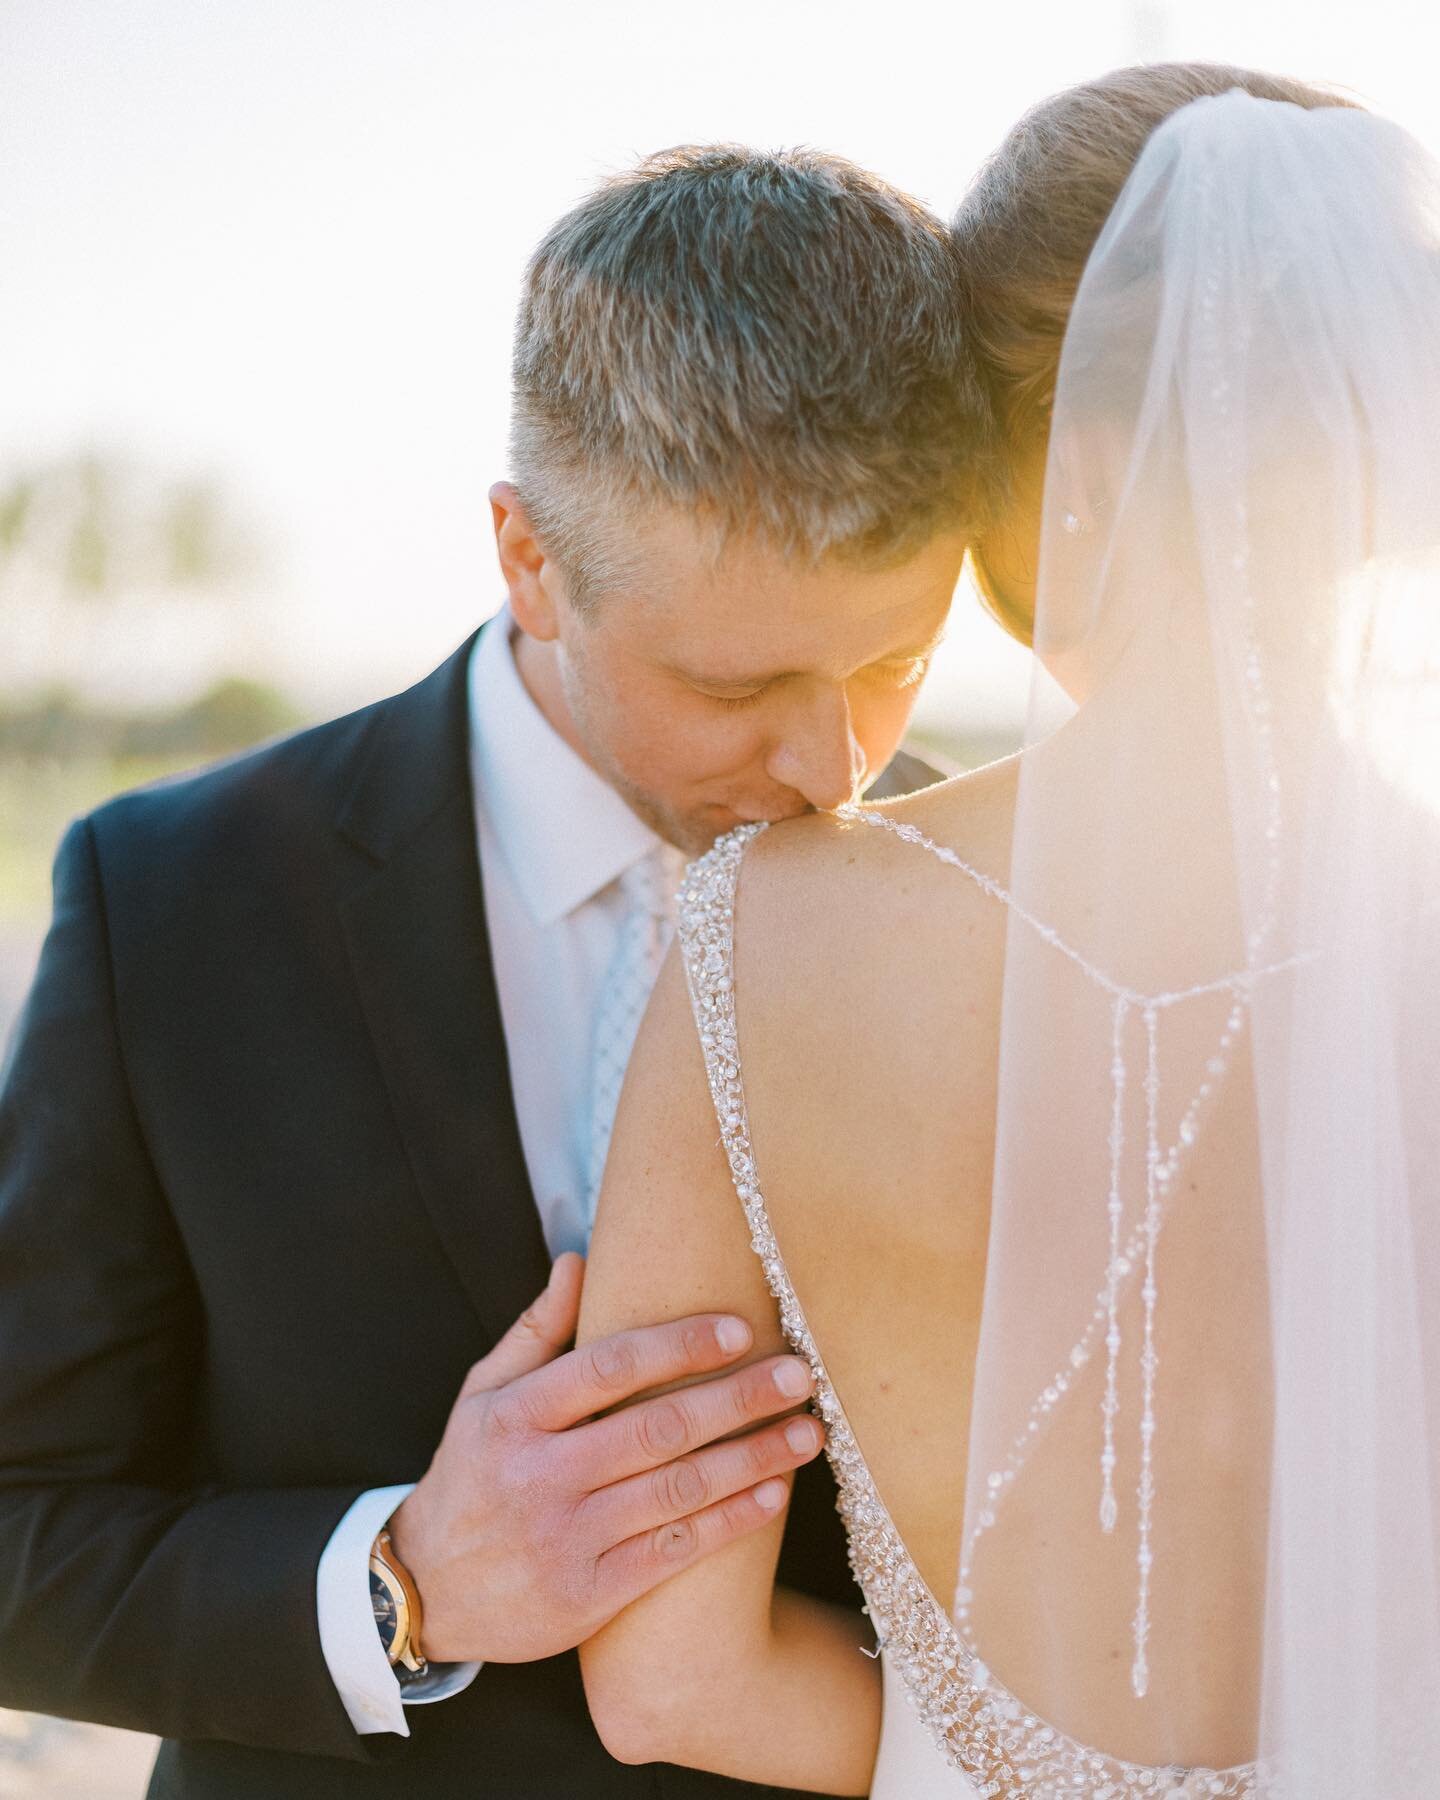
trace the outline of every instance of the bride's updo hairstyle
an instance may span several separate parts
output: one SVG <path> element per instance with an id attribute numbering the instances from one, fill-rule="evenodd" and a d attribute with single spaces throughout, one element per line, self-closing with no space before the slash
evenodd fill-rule
<path id="1" fill-rule="evenodd" d="M 970 342 L 996 423 L 989 518 L 970 546 L 970 565 L 979 594 L 1001 627 L 1024 644 L 1032 643 L 1045 458 L 1063 340 L 1083 269 L 1150 135 L 1174 113 L 1196 100 L 1240 89 L 1258 98 L 1291 102 L 1306 109 L 1358 105 L 1335 89 L 1227 65 L 1198 62 L 1130 66 L 1050 96 L 1024 114 L 973 180 L 952 225 L 969 319 Z"/>
<path id="2" fill-rule="evenodd" d="M 1002 452 L 1010 464 L 1045 443 L 1063 339 L 1082 273 L 1100 233 L 1151 133 L 1173 113 L 1195 100 L 1240 89 L 1259 98 L 1291 102 L 1305 109 L 1357 105 L 1338 91 L 1293 79 L 1224 65 L 1199 62 L 1130 66 L 1060 92 L 1029 109 L 982 167 L 961 204 L 953 225 L 970 306 L 971 336 L 1003 435 Z"/>

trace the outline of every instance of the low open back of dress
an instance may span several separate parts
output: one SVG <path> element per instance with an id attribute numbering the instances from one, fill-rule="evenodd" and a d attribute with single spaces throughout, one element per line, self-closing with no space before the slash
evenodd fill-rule
<path id="1" fill-rule="evenodd" d="M 745 848 L 765 826 L 738 828 L 691 867 L 680 897 L 679 932 L 709 1083 L 731 1176 L 790 1345 L 812 1366 L 854 1572 L 877 1636 L 884 1667 L 884 1725 L 871 1800 L 968 1800 L 980 1796 L 1025 1796 L 1040 1800 L 1082 1795 L 1111 1800 L 1162 1796 L 1218 1796 L 1233 1800 L 1263 1791 L 1255 1764 L 1227 1769 L 1143 1765 L 1118 1759 L 1068 1737 L 1031 1711 L 997 1680 L 922 1576 L 879 1492 L 812 1332 L 772 1229 L 751 1141 L 736 1026 L 734 935 L 736 892 Z M 899 835 L 949 861 L 958 861 L 910 828 Z"/>

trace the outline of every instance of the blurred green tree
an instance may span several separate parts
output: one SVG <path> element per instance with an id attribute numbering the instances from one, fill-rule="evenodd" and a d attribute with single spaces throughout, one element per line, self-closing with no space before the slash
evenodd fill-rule
<path id="1" fill-rule="evenodd" d="M 72 688 L 57 686 L 20 700 L 0 698 L 0 757 L 65 759 L 124 759 L 178 763 L 228 754 L 304 724 L 304 715 L 282 692 L 263 682 L 233 676 L 220 679 L 193 699 L 176 707 L 137 709 L 97 705 Z"/>
<path id="2" fill-rule="evenodd" d="M 132 457 L 89 449 L 0 475 L 0 617 L 28 615 L 33 640 L 27 679 L 0 655 L 0 758 L 179 763 L 229 753 L 303 722 L 287 697 L 263 682 L 231 673 L 214 680 L 196 698 L 160 706 L 128 704 L 89 692 L 95 634 L 77 615 L 99 608 L 124 618 L 126 609 L 168 603 L 243 606 L 265 564 L 255 533 L 240 519 L 220 484 L 210 476 L 168 476 Z"/>

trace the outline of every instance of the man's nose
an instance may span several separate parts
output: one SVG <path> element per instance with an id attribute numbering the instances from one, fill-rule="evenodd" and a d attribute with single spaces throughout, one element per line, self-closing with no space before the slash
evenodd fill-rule
<path id="1" fill-rule="evenodd" d="M 816 810 L 829 810 L 853 800 L 862 787 L 867 770 L 866 754 L 855 734 L 848 694 L 843 686 L 825 686 L 808 695 L 789 720 L 787 729 L 770 754 L 766 769 L 773 779 L 797 792 Z"/>

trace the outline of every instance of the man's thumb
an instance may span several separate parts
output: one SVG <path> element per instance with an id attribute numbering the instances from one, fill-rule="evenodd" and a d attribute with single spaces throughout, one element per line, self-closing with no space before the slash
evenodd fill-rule
<path id="1" fill-rule="evenodd" d="M 470 1368 L 461 1395 L 494 1391 L 550 1362 L 566 1350 L 574 1336 L 577 1326 L 585 1260 L 575 1252 L 565 1252 L 555 1261 L 546 1288 L 507 1331 L 487 1355 Z"/>

